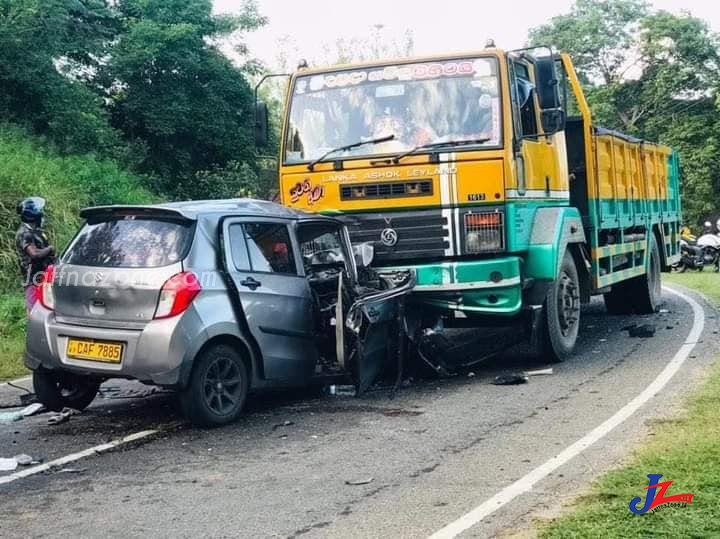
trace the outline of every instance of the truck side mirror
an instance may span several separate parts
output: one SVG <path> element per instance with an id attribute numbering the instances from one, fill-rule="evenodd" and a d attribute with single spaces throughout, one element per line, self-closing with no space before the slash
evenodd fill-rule
<path id="1" fill-rule="evenodd" d="M 550 109 L 541 110 L 541 120 L 544 133 L 548 135 L 561 131 L 565 128 L 565 118 L 566 120 L 565 112 L 560 108 L 554 108 Z"/>
<path id="2" fill-rule="evenodd" d="M 560 107 L 559 82 L 556 75 L 554 58 L 550 57 L 536 58 L 535 68 L 536 78 L 536 89 L 541 110 L 558 108 Z"/>
<path id="3" fill-rule="evenodd" d="M 255 106 L 255 128 L 254 132 L 255 138 L 255 143 L 257 147 L 263 147 L 267 146 L 269 139 L 269 122 L 268 117 L 269 117 L 267 104 L 262 101 L 256 101 Z"/>

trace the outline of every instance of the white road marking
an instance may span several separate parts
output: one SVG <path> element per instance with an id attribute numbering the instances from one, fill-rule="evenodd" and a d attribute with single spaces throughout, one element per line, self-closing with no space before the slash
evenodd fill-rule
<path id="1" fill-rule="evenodd" d="M 704 327 L 704 312 L 702 307 L 692 298 L 675 290 L 663 287 L 667 291 L 677 296 L 689 304 L 693 311 L 693 324 L 687 338 L 675 355 L 655 379 L 637 396 L 607 420 L 561 452 L 504 489 L 472 510 L 433 534 L 430 539 L 448 539 L 456 537 L 519 496 L 531 490 L 540 481 L 605 436 L 630 417 L 642 406 L 662 390 L 677 372 L 698 342 Z"/>
<path id="2" fill-rule="evenodd" d="M 20 479 L 33 475 L 91 456 L 105 452 L 125 444 L 142 439 L 160 432 L 160 430 L 154 429 L 138 432 L 110 442 L 92 447 L 76 453 L 65 456 L 43 464 L 4 476 L 0 476 L 0 485 L 7 484 Z"/>

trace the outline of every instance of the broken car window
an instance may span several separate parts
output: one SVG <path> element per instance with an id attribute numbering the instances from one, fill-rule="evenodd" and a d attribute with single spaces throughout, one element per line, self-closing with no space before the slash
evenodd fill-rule
<path id="1" fill-rule="evenodd" d="M 289 233 L 286 225 L 270 223 L 247 223 L 242 225 L 248 252 L 250 270 L 258 272 L 270 272 L 297 275 Z M 236 265 L 245 263 L 240 252 L 238 259 L 234 253 L 233 255 Z M 232 242 L 234 251 L 235 242 Z"/>
<path id="2" fill-rule="evenodd" d="M 299 228 L 298 234 L 303 261 L 305 267 L 317 265 L 330 264 L 338 262 L 343 264 L 345 260 L 345 255 L 343 251 L 343 244 L 339 229 L 336 225 L 321 223 L 305 224 Z"/>
<path id="3" fill-rule="evenodd" d="M 115 267 L 122 268 L 133 267 L 152 268 L 165 266 L 176 263 L 186 256 L 192 240 L 192 232 L 190 224 L 171 220 L 154 219 L 132 216 L 85 224 L 65 255 L 64 262 L 75 265 L 111 268 Z"/>

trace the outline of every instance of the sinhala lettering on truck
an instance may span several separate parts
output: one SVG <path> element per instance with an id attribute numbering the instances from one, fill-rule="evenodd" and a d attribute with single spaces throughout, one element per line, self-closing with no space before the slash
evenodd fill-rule
<path id="1" fill-rule="evenodd" d="M 302 68 L 290 76 L 282 130 L 279 188 L 282 203 L 293 208 L 338 215 L 347 223 L 353 243 L 374 242 L 376 271 L 414 268 L 418 279 L 412 297 L 416 328 L 437 328 L 454 321 L 474 325 L 505 323 L 524 327 L 537 351 L 559 361 L 572 353 L 577 339 L 581 304 L 602 293 L 610 313 L 653 313 L 660 295 L 660 273 L 678 258 L 680 209 L 678 157 L 670 148 L 595 126 L 570 58 L 543 48 L 507 52 L 493 48 L 470 55 L 423 58 L 318 69 Z M 266 108 L 259 104 L 258 125 L 265 131 Z"/>

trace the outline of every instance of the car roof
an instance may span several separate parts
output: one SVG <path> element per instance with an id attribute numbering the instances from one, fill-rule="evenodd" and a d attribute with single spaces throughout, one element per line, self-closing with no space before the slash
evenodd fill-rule
<path id="1" fill-rule="evenodd" d="M 148 205 L 109 205 L 84 208 L 79 215 L 84 218 L 121 213 L 138 213 L 176 215 L 193 220 L 205 215 L 224 215 L 228 214 L 247 217 L 270 217 L 301 220 L 302 219 L 317 219 L 334 220 L 333 218 L 303 211 L 291 209 L 274 202 L 249 198 L 238 198 L 234 199 L 200 200 L 161 203 Z"/>

